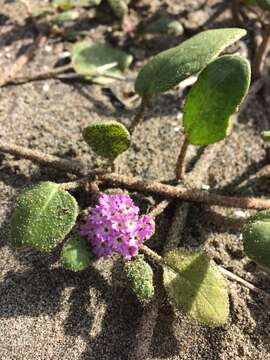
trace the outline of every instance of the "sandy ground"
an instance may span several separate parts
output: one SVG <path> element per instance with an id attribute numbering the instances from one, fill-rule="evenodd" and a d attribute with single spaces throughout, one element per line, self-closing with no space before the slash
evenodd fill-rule
<path id="1" fill-rule="evenodd" d="M 127 360 L 136 350 L 133 345 L 138 325 L 144 311 L 123 281 L 121 273 L 121 264 L 117 258 L 99 263 L 78 275 L 62 269 L 58 259 L 60 248 L 48 256 L 29 250 L 21 252 L 14 251 L 9 245 L 9 217 L 16 193 L 26 186 L 41 180 L 66 181 L 66 175 L 45 167 L 39 168 L 28 161 L 0 154 L 0 320 L 0 358 L 4 360 L 75 360 Z M 48 80 L 0 89 L 0 139 L 68 158 L 77 158 L 87 162 L 90 169 L 97 161 L 82 140 L 81 129 L 96 119 L 116 119 L 128 125 L 134 111 L 129 109 L 123 109 L 97 85 L 64 83 L 58 80 Z M 159 313 L 147 359 L 193 360 L 270 359 L 270 305 L 261 297 L 234 283 L 229 283 L 230 295 L 230 317 L 227 325 L 219 329 L 211 329 L 196 325 L 165 302 Z M 257 177 L 255 173 L 269 161 L 259 135 L 268 123 L 266 113 L 259 100 L 255 98 L 234 124 L 232 135 L 225 140 L 212 163 L 205 183 L 213 189 L 229 194 L 261 196 L 269 194 L 269 177 Z M 181 107 L 181 92 L 173 91 L 157 97 L 145 121 L 136 129 L 134 145 L 119 161 L 120 172 L 167 180 L 173 178 L 173 170 L 181 142 L 179 114 Z M 184 244 L 203 247 L 218 263 L 251 281 L 258 286 L 270 292 L 269 276 L 243 255 L 240 233 L 227 222 L 216 223 L 208 209 L 201 205 L 192 205 L 185 230 Z M 0 0 L 0 63 L 2 67 L 12 62 L 31 41 L 34 33 L 23 22 L 24 9 L 16 2 Z M 171 13 L 182 19 L 187 28 L 186 34 L 192 33 L 196 27 L 206 23 L 206 27 L 231 25 L 228 10 L 209 25 L 208 20 L 218 8 L 219 1 L 209 1 L 208 7 L 203 7 L 204 1 L 161 1 Z M 35 58 L 24 71 L 32 72 L 54 65 L 61 52 L 70 48 L 70 44 L 51 39 L 45 48 L 38 52 Z M 95 28 L 90 37 L 105 39 L 106 21 L 100 24 L 84 21 L 83 26 Z M 225 216 L 235 216 L 235 210 L 214 209 Z M 146 46 L 147 55 L 156 52 L 158 44 Z M 134 77 L 141 62 L 137 61 L 129 75 Z M 192 149 L 190 155 L 201 153 L 200 149 Z M 151 11 L 155 11 L 158 2 L 153 1 Z M 171 46 L 182 39 L 170 39 Z M 147 332 L 140 335 L 143 339 L 149 336 Z M 120 91 L 122 85 L 115 85 L 116 90 Z M 160 40 L 160 46 L 165 46 L 164 40 Z M 85 202 L 79 193 L 78 200 Z M 146 5 L 151 2 L 141 1 Z"/>

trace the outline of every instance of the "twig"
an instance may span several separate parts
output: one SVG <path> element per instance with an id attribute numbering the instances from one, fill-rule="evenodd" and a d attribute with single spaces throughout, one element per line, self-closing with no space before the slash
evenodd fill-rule
<path id="1" fill-rule="evenodd" d="M 179 180 L 183 178 L 184 174 L 184 163 L 188 148 L 189 144 L 189 143 L 186 137 L 185 137 L 177 162 L 175 171 L 176 179 Z"/>
<path id="2" fill-rule="evenodd" d="M 265 57 L 266 57 L 268 51 L 270 39 L 270 24 L 268 24 L 264 33 L 262 41 L 257 51 L 257 54 L 254 62 L 253 75 L 254 79 L 258 79 L 261 75 L 261 73 Z"/>
<path id="3" fill-rule="evenodd" d="M 150 217 L 154 218 L 161 214 L 162 212 L 163 214 L 163 211 L 167 208 L 171 201 L 169 200 L 164 200 L 162 201 L 155 206 L 148 214 Z"/>
<path id="4" fill-rule="evenodd" d="M 229 279 L 237 282 L 241 284 L 254 292 L 255 292 L 266 297 L 267 297 L 268 300 L 270 300 L 270 294 L 267 292 L 257 287 L 256 286 L 231 272 L 220 266 L 218 267 L 220 271 L 223 275 L 224 275 Z"/>
<path id="5" fill-rule="evenodd" d="M 49 166 L 66 172 L 71 173 L 78 175 L 82 175 L 82 171 L 83 167 L 79 161 L 62 159 L 58 157 L 50 155 L 47 155 L 41 152 L 36 150 L 32 150 L 27 148 L 11 144 L 0 142 L 0 152 L 2 152 L 28 159 L 36 163 L 43 165 Z"/>
<path id="6" fill-rule="evenodd" d="M 215 194 L 214 193 L 194 188 L 187 188 L 183 186 L 176 186 L 166 185 L 156 181 L 147 180 L 137 177 L 130 177 L 113 173 L 111 174 L 98 175 L 98 179 L 115 186 L 122 186 L 131 190 L 138 190 L 144 192 L 156 193 L 165 197 L 205 203 L 209 205 L 216 205 L 226 207 L 249 209 L 266 209 L 270 208 L 270 200 L 262 198 L 236 197 L 232 197 Z"/>
<path id="7" fill-rule="evenodd" d="M 38 72 L 34 74 L 32 74 L 20 77 L 14 77 L 10 79 L 0 86 L 5 86 L 13 84 L 20 84 L 33 81 L 42 80 L 43 80 L 56 77 L 61 74 L 65 73 L 65 72 L 73 69 L 71 65 L 69 64 L 66 65 L 44 71 Z"/>
<path id="8" fill-rule="evenodd" d="M 142 120 L 145 113 L 149 105 L 150 99 L 148 98 L 143 98 L 140 105 L 138 110 L 133 120 L 129 129 L 130 134 L 132 134 L 137 126 Z"/>
<path id="9" fill-rule="evenodd" d="M 51 69 L 24 76 L 13 78 L 3 84 L 2 86 L 11 85 L 17 85 L 29 82 L 44 80 L 52 78 L 58 78 L 64 80 L 79 79 L 86 79 L 85 75 L 74 73 L 74 72 L 65 74 L 68 71 L 74 70 L 70 63 L 66 65 Z M 110 79 L 121 81 L 126 81 L 126 78 L 122 76 L 111 74 L 103 73 L 98 67 L 96 74 L 93 75 L 90 80 L 95 80 L 95 78 L 102 77 L 100 76 Z"/>
<path id="10" fill-rule="evenodd" d="M 47 41 L 47 37 L 42 35 L 38 35 L 38 36 L 34 42 L 28 49 L 24 54 L 19 57 L 11 68 L 0 82 L 0 87 L 6 86 L 14 81 L 15 81 L 15 77 L 18 72 L 33 58 L 34 54 L 37 49 L 42 47 Z"/>
<path id="11" fill-rule="evenodd" d="M 137 190 L 148 193 L 155 193 L 165 197 L 205 203 L 209 205 L 216 205 L 226 207 L 261 210 L 270 208 L 270 200 L 262 198 L 242 197 L 233 197 L 225 196 L 202 190 L 195 188 L 187 188 L 183 186 L 175 186 L 163 184 L 157 181 L 147 180 L 137 177 L 132 177 L 121 175 L 114 173 L 103 173 L 103 170 L 96 169 L 85 178 L 68 183 L 70 187 L 76 188 L 79 182 L 80 183 L 89 181 L 89 177 L 97 174 L 97 180 L 102 182 L 103 185 L 107 183 L 113 186 L 120 186 L 132 190 Z M 53 156 L 43 154 L 42 152 L 0 142 L 0 151 L 25 158 L 41 164 L 50 166 L 68 172 L 81 175 L 83 172 L 83 165 L 75 160 L 70 161 Z"/>

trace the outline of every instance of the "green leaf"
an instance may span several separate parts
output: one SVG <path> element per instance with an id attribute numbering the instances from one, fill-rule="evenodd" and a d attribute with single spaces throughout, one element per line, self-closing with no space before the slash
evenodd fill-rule
<path id="1" fill-rule="evenodd" d="M 47 251 L 51 250 L 59 244 L 69 232 L 75 224 L 78 213 L 78 206 L 76 200 L 67 192 L 60 189 L 59 185 L 52 182 L 42 182 L 25 190 L 18 196 L 16 206 L 13 212 L 11 220 L 11 241 L 13 245 L 19 247 L 26 246 L 30 246 L 42 251 Z"/>
<path id="2" fill-rule="evenodd" d="M 38 9 L 34 9 L 32 12 L 31 16 L 34 18 L 39 18 L 37 19 L 43 18 L 50 14 L 50 10 L 46 9 L 42 9 L 36 8 Z"/>
<path id="3" fill-rule="evenodd" d="M 227 320 L 229 312 L 229 305 L 227 289 L 227 285 L 225 280 L 220 273 L 216 264 L 205 255 L 195 251 L 176 250 L 168 253 L 163 260 L 165 261 L 163 278 L 165 288 L 170 298 L 177 308 L 184 311 L 188 315 L 202 324 L 213 326 L 222 326 Z"/>
<path id="4" fill-rule="evenodd" d="M 167 91 L 177 85 L 182 81 L 192 75 L 200 71 L 210 62 L 216 57 L 227 47 L 246 34 L 246 30 L 235 28 L 225 28 L 205 31 L 198 34 L 174 48 L 161 52 L 150 60 L 141 70 L 136 80 L 135 87 L 136 92 L 142 97 L 150 97 L 155 94 Z"/>
<path id="5" fill-rule="evenodd" d="M 65 11 L 59 14 L 54 16 L 51 20 L 52 23 L 55 24 L 60 25 L 67 21 L 71 21 L 76 19 L 79 18 L 79 14 L 77 11 L 73 10 L 67 10 L 69 11 Z"/>
<path id="6" fill-rule="evenodd" d="M 148 263 L 144 261 L 142 256 L 138 255 L 133 261 L 127 263 L 125 268 L 128 280 L 130 284 L 131 288 L 141 303 L 145 303 L 149 302 L 153 298 L 154 294 L 153 277 L 153 271 L 151 267 Z"/>
<path id="7" fill-rule="evenodd" d="M 166 34 L 171 35 L 178 36 L 182 34 L 184 30 L 182 25 L 179 21 L 175 20 L 170 17 L 166 16 L 164 16 L 156 20 L 151 23 L 146 27 L 145 32 L 150 33 Z"/>
<path id="8" fill-rule="evenodd" d="M 127 14 L 128 10 L 128 5 L 130 1 L 131 0 L 107 0 L 112 9 L 117 17 L 122 18 Z"/>
<path id="9" fill-rule="evenodd" d="M 250 83 L 250 66 L 248 61 L 239 56 L 226 55 L 215 60 L 206 67 L 199 76 L 197 82 L 194 84 L 187 97 L 184 108 L 183 122 L 187 139 L 190 144 L 197 145 L 208 145 L 224 139 L 230 130 L 230 117 L 237 109 L 239 105 L 247 93 Z"/>
<path id="10" fill-rule="evenodd" d="M 260 133 L 262 134 L 261 135 L 264 141 L 269 142 L 270 142 L 270 131 L 264 131 Z"/>
<path id="11" fill-rule="evenodd" d="M 91 265 L 91 264 L 96 258 L 91 252 L 89 243 L 84 239 L 79 236 L 81 235 L 76 235 L 68 240 L 65 244 L 62 250 L 61 255 L 61 260 L 64 267 L 69 270 L 75 271 L 75 272 L 84 270 L 86 268 Z"/>
<path id="12" fill-rule="evenodd" d="M 120 50 L 107 47 L 99 44 L 95 44 L 91 42 L 87 41 L 83 41 L 77 43 L 73 46 L 71 55 L 72 65 L 74 69 L 77 73 L 85 76 L 90 78 L 99 74 L 97 73 L 102 73 L 108 75 L 121 75 L 130 65 L 133 59 L 131 55 L 129 55 L 124 52 Z M 101 75 L 98 78 L 98 82 L 105 83 L 111 81 Z M 106 65 L 112 64 L 112 68 L 105 70 Z"/>
<path id="13" fill-rule="evenodd" d="M 244 226 L 243 231 L 244 250 L 247 256 L 260 265 L 267 268 L 270 268 L 270 210 L 260 212 L 255 216 Z"/>
<path id="14" fill-rule="evenodd" d="M 258 6 L 262 8 L 263 10 L 270 11 L 270 0 L 258 0 L 256 1 L 258 5 Z"/>
<path id="15" fill-rule="evenodd" d="M 58 8 L 64 10 L 69 10 L 73 8 L 80 7 L 87 7 L 98 6 L 101 2 L 101 0 L 54 0 L 52 1 L 52 5 L 54 8 Z"/>
<path id="16" fill-rule="evenodd" d="M 99 155 L 106 158 L 113 159 L 129 148 L 130 144 L 130 135 L 127 129 L 121 124 L 115 121 L 107 121 L 105 122 L 97 122 L 92 124 L 83 130 L 83 138 L 92 149 Z"/>

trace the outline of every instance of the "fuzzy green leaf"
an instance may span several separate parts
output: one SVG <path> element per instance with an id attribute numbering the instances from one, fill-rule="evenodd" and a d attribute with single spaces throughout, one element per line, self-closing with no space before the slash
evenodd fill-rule
<path id="1" fill-rule="evenodd" d="M 144 261 L 142 256 L 138 255 L 133 261 L 127 263 L 125 268 L 128 280 L 130 284 L 131 288 L 141 303 L 145 303 L 149 302 L 153 298 L 154 294 L 153 277 L 153 271 L 151 267 L 148 263 Z"/>
<path id="2" fill-rule="evenodd" d="M 129 148 L 130 144 L 130 135 L 127 129 L 121 124 L 115 121 L 107 121 L 105 122 L 97 122 L 92 124 L 83 130 L 83 138 L 92 149 L 99 155 L 106 158 L 113 159 Z"/>
<path id="3" fill-rule="evenodd" d="M 67 21 L 71 21 L 76 19 L 79 17 L 79 13 L 77 11 L 73 10 L 67 10 L 69 11 L 65 11 L 59 14 L 54 16 L 51 20 L 52 23 L 55 24 L 60 25 Z"/>
<path id="4" fill-rule="evenodd" d="M 264 131 L 260 133 L 262 134 L 261 135 L 264 141 L 269 142 L 270 142 L 270 131 Z"/>
<path id="5" fill-rule="evenodd" d="M 160 34 L 165 34 L 177 36 L 182 35 L 184 30 L 182 24 L 178 21 L 173 19 L 173 18 L 166 16 L 164 16 L 156 20 L 151 23 L 146 27 L 145 32 L 155 34 L 155 33 Z"/>
<path id="6" fill-rule="evenodd" d="M 130 1 L 131 0 L 107 0 L 113 11 L 117 17 L 122 18 L 127 14 L 128 10 L 128 5 Z"/>
<path id="7" fill-rule="evenodd" d="M 197 145 L 206 145 L 214 143 L 223 139 L 227 136 L 230 130 L 230 120 L 231 116 L 237 109 L 239 105 L 247 93 L 250 83 L 250 66 L 248 61 L 239 56 L 226 55 L 215 60 L 206 67 L 199 76 L 197 81 L 193 86 L 188 95 L 185 103 L 183 121 L 186 136 L 190 144 Z"/>
<path id="8" fill-rule="evenodd" d="M 71 55 L 72 65 L 74 69 L 77 73 L 85 76 L 89 78 L 93 77 L 98 75 L 98 72 L 101 72 L 107 75 L 121 75 L 130 65 L 133 59 L 132 56 L 127 54 L 119 49 L 115 49 L 104 46 L 99 44 L 95 44 L 91 42 L 87 41 L 83 41 L 77 43 L 73 46 Z M 106 83 L 111 80 L 101 75 L 98 78 L 98 82 L 102 83 Z M 109 64 L 115 65 L 110 69 L 104 70 L 104 66 L 106 66 Z"/>
<path id="9" fill-rule="evenodd" d="M 75 271 L 75 272 L 84 270 L 86 268 L 97 258 L 91 252 L 89 243 L 78 235 L 69 239 L 65 244 L 62 250 L 61 255 L 61 261 L 64 267 L 69 270 Z"/>
<path id="10" fill-rule="evenodd" d="M 270 268 L 270 210 L 265 210 L 267 211 L 262 211 L 257 214 L 244 226 L 243 231 L 244 250 L 248 257 L 263 267 Z"/>
<path id="11" fill-rule="evenodd" d="M 177 85 L 182 81 L 192 75 L 200 71 L 210 62 L 216 57 L 227 47 L 246 34 L 246 30 L 235 28 L 225 28 L 205 31 L 198 34 L 174 48 L 161 52 L 150 60 L 141 70 L 136 80 L 135 87 L 136 92 L 142 97 L 149 97 L 155 94 L 167 91 Z"/>
<path id="12" fill-rule="evenodd" d="M 196 251 L 189 252 L 184 250 L 177 250 L 169 252 L 165 257 L 164 274 L 164 286 L 170 298 L 177 308 L 184 311 L 188 315 L 199 322 L 206 325 L 213 326 L 222 326 L 227 320 L 229 312 L 229 306 L 227 288 L 226 282 L 220 273 L 215 263 L 206 256 Z"/>
<path id="13" fill-rule="evenodd" d="M 61 190 L 57 184 L 50 182 L 42 182 L 25 190 L 18 196 L 16 206 L 13 212 L 11 220 L 11 241 L 13 245 L 19 247 L 30 246 L 42 251 L 50 251 L 60 243 L 69 232 L 75 224 L 78 213 L 78 206 L 76 200 L 68 192 Z"/>

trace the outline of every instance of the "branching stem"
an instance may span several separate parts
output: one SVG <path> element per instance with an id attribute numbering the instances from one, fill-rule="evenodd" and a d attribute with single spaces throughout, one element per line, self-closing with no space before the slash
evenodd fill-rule
<path id="1" fill-rule="evenodd" d="M 270 208 L 270 200 L 263 198 L 241 197 L 233 197 L 225 196 L 202 190 L 195 188 L 189 188 L 182 186 L 177 186 L 167 185 L 156 181 L 148 180 L 138 177 L 131 177 L 113 173 L 104 173 L 104 170 L 100 169 L 96 169 L 89 174 L 84 178 L 68 183 L 67 183 L 70 189 L 74 189 L 84 183 L 87 183 L 96 174 L 98 180 L 103 186 L 107 184 L 111 186 L 121 186 L 127 189 L 136 190 L 147 193 L 152 193 L 157 194 L 166 198 L 173 198 L 196 202 L 205 203 L 209 205 L 216 205 L 226 207 L 261 210 Z M 73 160 L 71 161 L 53 156 L 44 154 L 41 152 L 14 145 L 3 143 L 0 142 L 0 151 L 25 158 L 37 163 L 49 166 L 71 173 L 79 175 L 83 174 L 83 166 L 80 162 Z"/>

